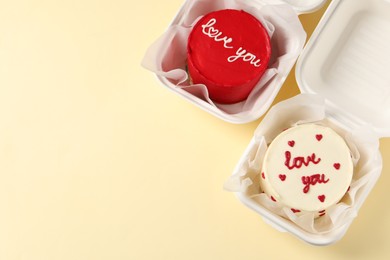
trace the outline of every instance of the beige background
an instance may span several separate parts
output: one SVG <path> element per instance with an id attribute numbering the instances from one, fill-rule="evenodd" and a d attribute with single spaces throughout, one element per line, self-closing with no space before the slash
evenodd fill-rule
<path id="1" fill-rule="evenodd" d="M 166 28 L 182 4 L 182 0 L 164 1 L 150 0 L 140 1 L 118 0 L 44 0 L 38 1 L 0 0 L 0 260 L 91 259 L 359 259 L 388 259 L 390 255 L 390 209 L 389 205 L 390 163 L 390 139 L 381 140 L 381 150 L 385 160 L 383 174 L 344 239 L 335 245 L 321 248 L 308 245 L 287 234 L 280 233 L 263 222 L 258 215 L 241 204 L 233 194 L 223 191 L 222 187 L 247 145 L 260 120 L 246 125 L 233 125 L 222 121 L 204 112 L 162 87 L 151 73 L 140 67 L 140 62 L 147 48 Z M 292 72 L 275 102 L 294 96 L 299 92 Z M 301 18 L 305 28 L 310 34 L 326 8 Z"/>

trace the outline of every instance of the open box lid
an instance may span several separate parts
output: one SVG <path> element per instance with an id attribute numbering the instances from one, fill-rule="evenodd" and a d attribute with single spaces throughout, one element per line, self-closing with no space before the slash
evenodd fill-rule
<path id="1" fill-rule="evenodd" d="M 272 0 L 263 0 L 264 2 L 268 2 L 272 4 L 274 4 L 279 1 L 281 3 L 286 3 L 292 6 L 295 11 L 299 14 L 308 13 L 313 12 L 322 7 L 327 1 L 328 0 L 276 0 L 278 1 Z"/>
<path id="2" fill-rule="evenodd" d="M 321 95 L 326 99 L 327 114 L 345 126 L 350 128 L 362 125 L 370 125 L 379 137 L 390 137 L 390 49 L 388 45 L 390 38 L 390 1 L 386 0 L 333 0 L 326 13 L 320 22 L 299 59 L 296 68 L 296 76 L 299 87 L 302 93 L 313 93 Z"/>

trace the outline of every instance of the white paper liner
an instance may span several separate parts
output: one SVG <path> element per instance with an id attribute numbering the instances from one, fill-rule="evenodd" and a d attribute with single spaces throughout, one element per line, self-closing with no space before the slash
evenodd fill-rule
<path id="1" fill-rule="evenodd" d="M 323 234 L 333 231 L 350 222 L 356 215 L 362 201 L 360 197 L 364 195 L 364 189 L 371 184 L 371 180 L 376 180 L 375 176 L 379 176 L 382 166 L 381 157 L 379 151 L 379 141 L 376 137 L 375 133 L 368 127 L 362 127 L 358 129 L 351 130 L 347 130 L 337 125 L 327 118 L 325 111 L 325 102 L 320 96 L 308 94 L 301 94 L 293 98 L 282 102 L 273 107 L 265 117 L 255 132 L 255 144 L 241 166 L 234 175 L 231 176 L 224 186 L 225 190 L 243 193 L 244 196 L 254 201 L 259 207 L 263 207 L 280 216 L 291 221 L 304 230 L 314 234 Z M 260 182 L 260 176 L 263 158 L 268 144 L 280 133 L 285 129 L 294 126 L 307 123 L 315 123 L 330 127 L 346 140 L 346 142 L 350 149 L 354 165 L 354 173 L 350 189 L 339 203 L 328 208 L 325 215 L 319 218 L 315 219 L 315 213 L 305 213 L 299 217 L 290 210 L 290 209 L 272 201 L 265 193 L 261 193 Z"/>
<path id="2" fill-rule="evenodd" d="M 171 84 L 166 87 L 179 88 L 191 93 L 196 98 L 200 99 L 219 110 L 224 115 L 233 115 L 237 117 L 245 117 L 255 111 L 259 111 L 264 104 L 264 100 L 260 100 L 259 98 L 267 88 L 272 88 L 281 87 L 281 82 L 275 79 L 275 74 L 288 72 L 300 53 L 305 43 L 306 35 L 296 13 L 291 6 L 285 4 L 271 5 L 255 1 L 235 0 L 221 0 L 217 1 L 199 0 L 188 0 L 184 6 L 182 13 L 182 17 L 178 17 L 174 23 L 167 30 L 147 51 L 142 62 L 143 66 L 157 75 L 167 79 Z M 204 15 L 210 12 L 222 9 L 234 9 L 243 10 L 255 16 L 264 26 L 267 30 L 271 38 L 272 54 L 268 68 L 258 83 L 254 88 L 246 100 L 235 104 L 219 104 L 212 101 L 209 97 L 207 89 L 204 84 L 190 84 L 189 77 L 186 71 L 187 47 L 187 39 L 195 23 Z M 272 96 L 267 92 L 267 97 Z"/>

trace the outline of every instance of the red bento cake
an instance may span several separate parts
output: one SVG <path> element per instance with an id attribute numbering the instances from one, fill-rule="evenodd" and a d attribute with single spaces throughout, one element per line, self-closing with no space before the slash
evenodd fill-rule
<path id="1" fill-rule="evenodd" d="M 267 68 L 271 54 L 271 49 L 270 38 L 267 31 L 261 23 L 253 16 L 245 11 L 239 10 L 226 9 L 209 13 L 202 17 L 194 26 L 189 36 L 187 50 L 188 51 L 187 62 L 189 72 L 191 79 L 194 84 L 204 84 L 207 88 L 211 99 L 216 102 L 226 104 L 236 103 L 245 100 L 262 76 Z"/>

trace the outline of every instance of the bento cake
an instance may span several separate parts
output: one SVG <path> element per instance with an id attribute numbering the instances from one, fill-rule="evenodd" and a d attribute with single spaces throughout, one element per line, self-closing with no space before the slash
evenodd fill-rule
<path id="1" fill-rule="evenodd" d="M 241 10 L 226 9 L 209 13 L 202 17 L 194 26 L 189 36 L 187 48 L 187 63 L 188 69 L 191 79 L 194 84 L 204 84 L 207 88 L 211 99 L 218 103 L 235 103 L 245 100 L 266 70 L 271 56 L 271 48 L 270 39 L 267 31 L 261 23 L 253 15 Z"/>
<path id="2" fill-rule="evenodd" d="M 290 208 L 292 212 L 301 214 L 305 212 L 314 212 L 319 216 L 324 215 L 327 208 L 338 203 L 349 189 L 353 174 L 353 164 L 349 148 L 343 138 L 336 133 L 332 128 L 314 124 L 306 124 L 287 129 L 277 136 L 271 143 L 267 150 L 264 158 L 260 180 L 260 184 L 263 191 L 275 202 L 283 206 Z"/>

